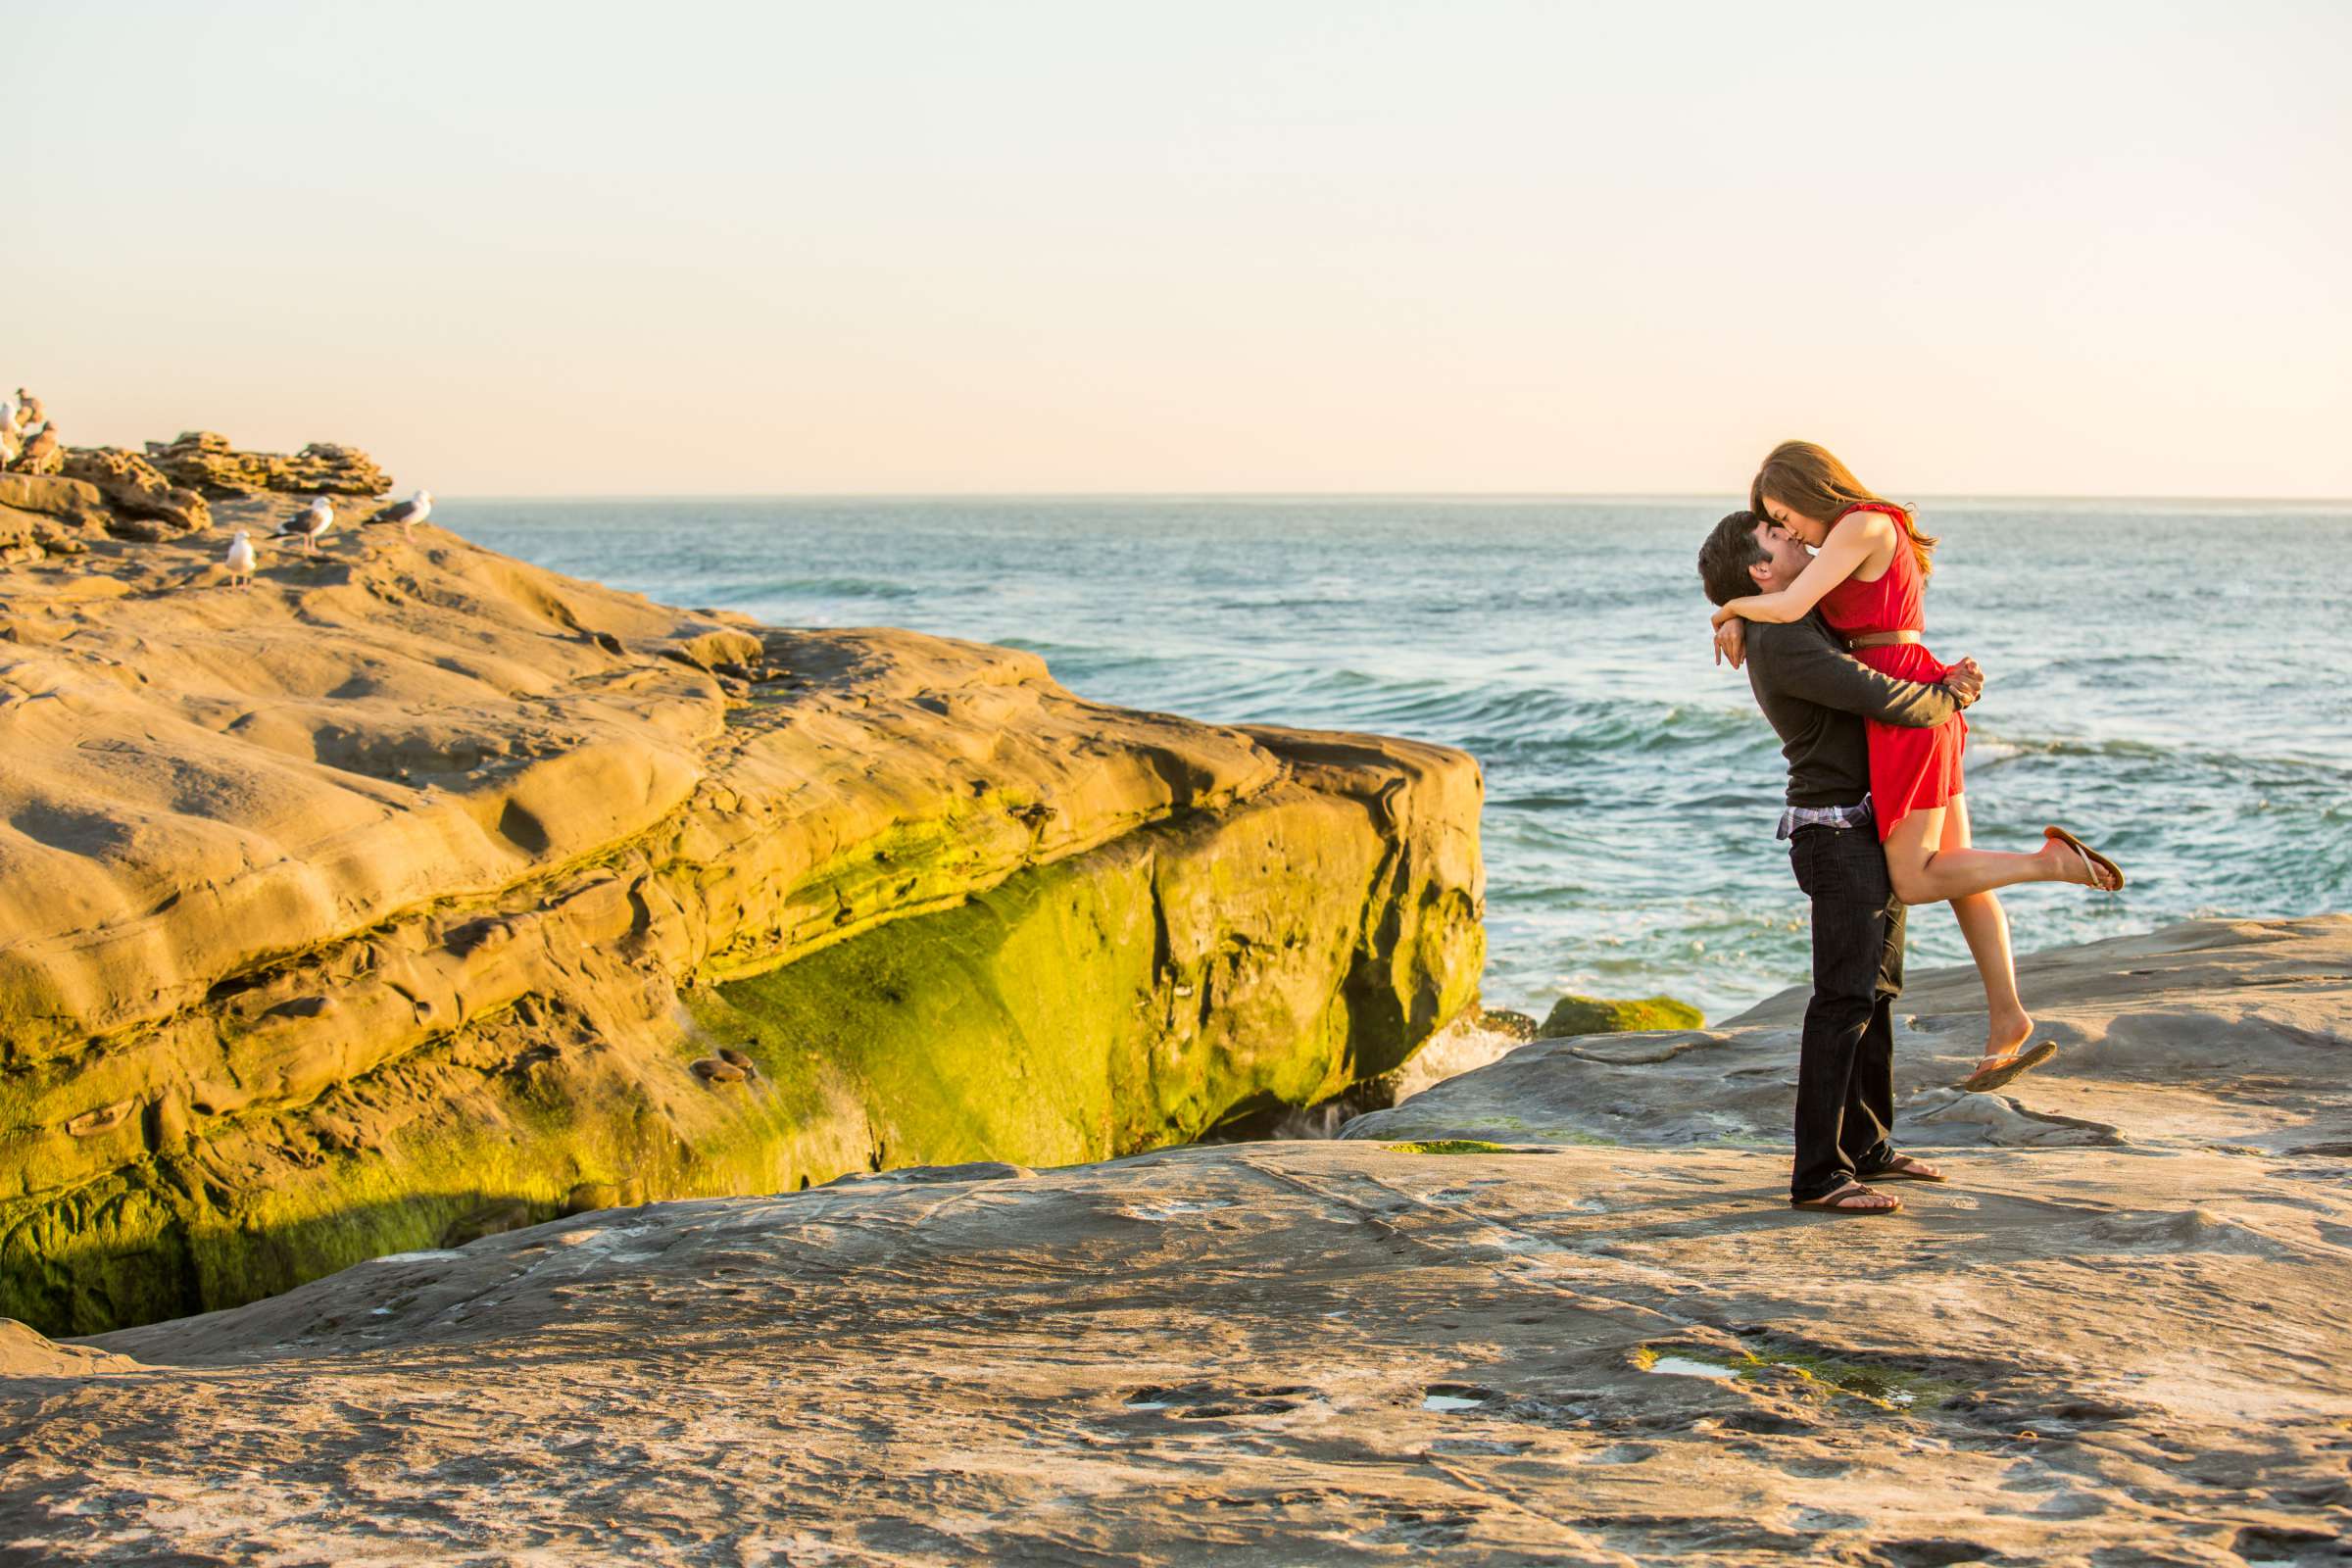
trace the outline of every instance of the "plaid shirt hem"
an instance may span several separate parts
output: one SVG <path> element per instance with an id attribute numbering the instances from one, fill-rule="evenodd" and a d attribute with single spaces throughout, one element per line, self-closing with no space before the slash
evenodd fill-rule
<path id="1" fill-rule="evenodd" d="M 1860 803 L 1850 806 L 1805 807 L 1792 806 L 1786 808 L 1779 819 L 1776 840 L 1788 840 L 1799 829 L 1811 826 L 1823 826 L 1850 829 L 1876 825 L 1871 799 L 1867 795 Z"/>

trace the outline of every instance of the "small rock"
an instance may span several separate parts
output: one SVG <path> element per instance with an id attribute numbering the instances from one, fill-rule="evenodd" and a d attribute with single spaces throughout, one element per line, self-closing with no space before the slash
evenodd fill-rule
<path id="1" fill-rule="evenodd" d="M 1539 1037 L 1540 1025 L 1535 1018 L 1525 1013 L 1504 1009 L 1480 1007 L 1477 1012 L 1475 1020 L 1477 1026 L 1483 1030 L 1521 1042 L 1531 1041 Z"/>
<path id="2" fill-rule="evenodd" d="M 1699 1008 L 1665 996 L 1637 1000 L 1612 1000 L 1571 995 L 1563 997 L 1551 1007 L 1537 1036 L 1545 1039 L 1606 1033 L 1696 1029 L 1703 1026 L 1705 1016 Z"/>
<path id="3" fill-rule="evenodd" d="M 690 1069 L 709 1083 L 743 1082 L 747 1076 L 745 1069 L 719 1057 L 706 1057 L 697 1059 L 690 1064 Z"/>
<path id="4" fill-rule="evenodd" d="M 758 1065 L 753 1058 L 741 1051 L 731 1047 L 721 1047 L 717 1054 L 722 1060 L 741 1069 L 747 1077 L 759 1077 Z"/>

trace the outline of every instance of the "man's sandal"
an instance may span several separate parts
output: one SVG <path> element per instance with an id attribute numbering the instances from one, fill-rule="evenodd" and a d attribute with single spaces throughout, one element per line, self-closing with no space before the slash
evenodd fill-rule
<path id="1" fill-rule="evenodd" d="M 1890 1214 L 1900 1211 L 1902 1203 L 1898 1198 L 1877 1193 L 1857 1180 L 1848 1183 L 1817 1199 L 1802 1200 L 1790 1199 L 1791 1208 L 1853 1216 L 1870 1216 Z M 1853 1202 L 1856 1198 L 1882 1200 L 1877 1202 Z"/>
<path id="2" fill-rule="evenodd" d="M 1944 1174 L 1925 1162 L 1904 1154 L 1897 1154 L 1888 1164 L 1859 1173 L 1863 1181 L 1894 1181 L 1901 1180 L 1939 1183 L 1949 1180 Z"/>
<path id="3" fill-rule="evenodd" d="M 2126 885 L 2125 874 L 2115 861 L 2084 844 L 2076 836 L 2063 827 L 2053 825 L 2045 827 L 2045 838 L 2059 841 L 2079 855 L 2094 872 L 2092 886 L 2095 891 L 2120 892 Z"/>
<path id="4" fill-rule="evenodd" d="M 1953 1086 L 1958 1091 L 1972 1093 L 1987 1092 L 2002 1087 L 2023 1073 L 2050 1059 L 2058 1050 L 2056 1042 L 2044 1040 L 2031 1049 L 1988 1065 L 1982 1066 L 1966 1078 Z"/>

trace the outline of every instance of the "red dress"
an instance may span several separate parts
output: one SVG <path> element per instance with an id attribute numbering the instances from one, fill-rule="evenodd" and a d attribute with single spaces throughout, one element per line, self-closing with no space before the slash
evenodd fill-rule
<path id="1" fill-rule="evenodd" d="M 1965 719 L 1957 714 L 1935 728 L 1918 728 L 1866 719 L 1872 797 L 1879 836 L 1884 843 L 1901 817 L 1915 810 L 1939 807 L 1964 791 L 1962 760 L 1967 731 Z M 1893 517 L 1902 540 L 1883 576 L 1869 583 L 1849 576 L 1821 599 L 1819 608 L 1832 628 L 1848 638 L 1868 633 L 1924 629 L 1923 578 L 1906 535 L 1899 508 L 1864 502 L 1839 514 L 1839 520 L 1856 511 L 1876 511 Z M 1854 649 L 1854 656 L 1869 666 L 1898 678 L 1932 684 L 1941 682 L 1950 670 L 1920 643 L 1892 643 Z"/>

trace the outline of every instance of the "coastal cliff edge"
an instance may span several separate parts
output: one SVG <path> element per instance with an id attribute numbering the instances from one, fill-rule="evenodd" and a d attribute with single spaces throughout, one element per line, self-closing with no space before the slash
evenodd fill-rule
<path id="1" fill-rule="evenodd" d="M 198 532 L 128 529 L 87 482 L 12 475 L 8 502 L 26 522 L 0 594 L 0 1313 L 61 1335 L 235 1305 L 382 1253 L 440 1246 L 571 1212 L 669 1197 L 788 1192 L 855 1171 L 981 1158 L 1062 1165 L 1191 1140 L 1239 1111 L 1313 1102 L 1393 1068 L 1473 1000 L 1483 956 L 1478 767 L 1462 753 L 1403 741 L 1210 724 L 1093 704 L 1058 687 L 1037 655 L 890 629 L 789 631 L 717 611 L 680 611 L 498 556 L 437 527 L 345 527 L 311 556 L 273 548 L 251 588 L 229 587 L 219 558 L 231 529 L 268 534 L 292 503 L 223 489 Z"/>

